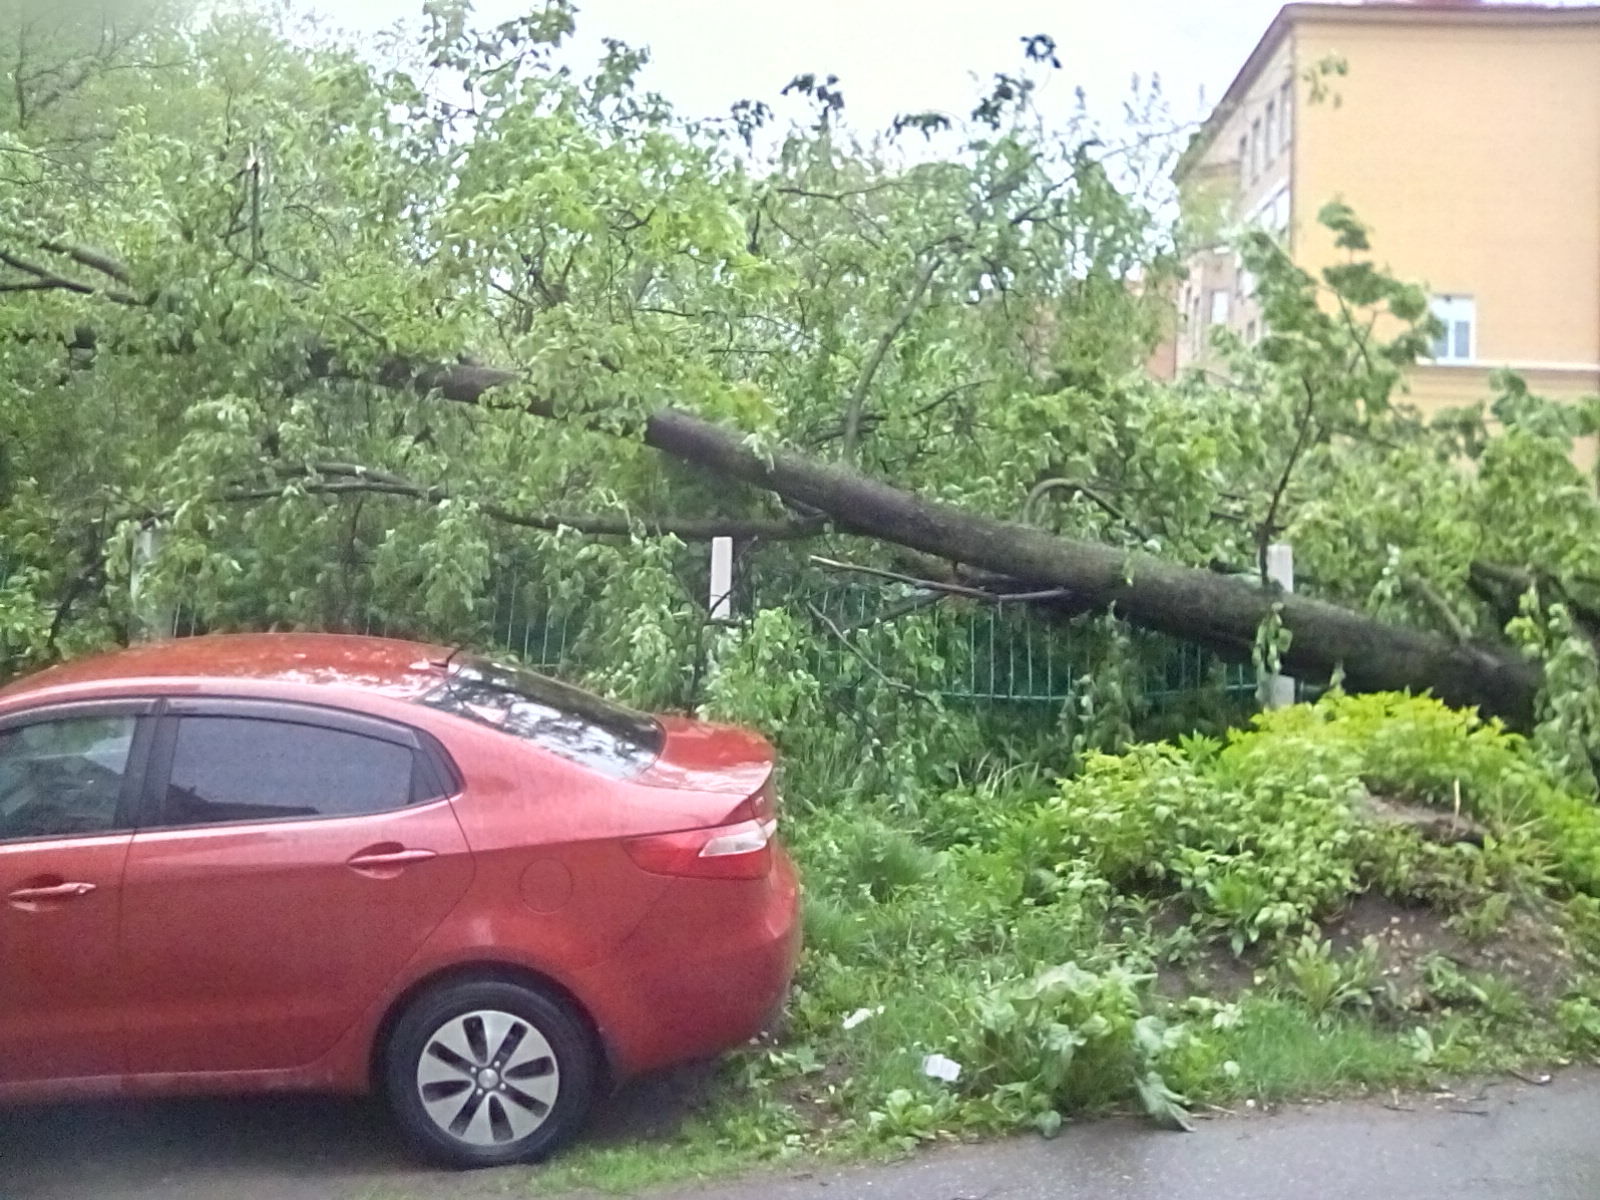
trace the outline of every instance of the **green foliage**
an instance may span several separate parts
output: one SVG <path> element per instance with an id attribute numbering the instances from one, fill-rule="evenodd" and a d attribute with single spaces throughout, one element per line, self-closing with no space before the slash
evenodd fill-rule
<path id="1" fill-rule="evenodd" d="M 1305 927 L 1353 891 L 1357 877 L 1351 852 L 1356 826 L 1352 805 L 1359 780 L 1334 773 L 1329 748 L 1298 734 L 1273 736 L 1244 734 L 1224 747 L 1199 739 L 1185 747 L 1137 746 L 1124 755 L 1090 757 L 1079 775 L 1063 783 L 1060 797 L 1014 834 L 1013 845 L 1028 855 L 1044 896 L 1083 889 L 1085 875 L 1098 876 L 1114 889 L 1173 893 L 1205 929 L 1225 934 L 1238 953 L 1249 943 Z"/>
<path id="2" fill-rule="evenodd" d="M 1305 936 L 1300 938 L 1280 960 L 1278 966 L 1282 986 L 1296 997 L 1316 1016 L 1322 1017 L 1343 1009 L 1370 1006 L 1380 982 L 1378 950 L 1375 940 L 1367 939 L 1358 951 L 1342 957 L 1335 953 L 1329 940 Z"/>
<path id="3" fill-rule="evenodd" d="M 1135 743 L 1118 756 L 1089 754 L 1075 774 L 1051 786 L 1030 774 L 966 765 L 972 775 L 953 786 L 930 785 L 916 809 L 838 785 L 789 829 L 808 884 L 807 953 L 792 1010 L 790 1053 L 823 1066 L 807 1089 L 832 1138 L 902 1146 L 951 1132 L 1031 1127 L 1049 1133 L 1076 1114 L 1130 1106 L 1174 1122 L 1184 1102 L 1274 1098 L 1422 1082 L 1430 1071 L 1513 1065 L 1569 1047 L 1588 1010 L 1561 989 L 1574 968 L 1553 954 L 1542 984 L 1446 954 L 1446 931 L 1459 924 L 1502 953 L 1509 921 L 1540 912 L 1544 937 L 1570 945 L 1573 964 L 1600 957 L 1600 901 L 1575 887 L 1554 837 L 1573 844 L 1600 834 L 1600 809 L 1564 789 L 1529 741 L 1424 697 L 1333 695 L 1269 714 L 1225 738 L 1188 737 L 1176 744 Z M 1406 942 L 1339 934 L 1343 915 L 1371 891 L 1432 914 L 1435 941 L 1408 951 Z M 1485 829 L 1484 844 L 1442 845 L 1384 821 L 1368 806 L 1370 792 L 1421 808 L 1461 809 Z M 921 1062 L 937 1052 L 962 1066 L 952 1085 L 926 1078 Z M 768 1062 L 761 1076 L 795 1083 L 794 1062 Z M 1571 815 L 1573 827 L 1559 832 L 1551 814 Z"/>
<path id="4" fill-rule="evenodd" d="M 1061 59 L 1034 38 L 963 123 L 909 114 L 884 141 L 851 135 L 841 90 L 824 75 L 797 78 L 777 108 L 751 98 L 721 120 L 689 120 L 636 83 L 648 55 L 613 40 L 587 73 L 564 64 L 578 15 L 562 0 L 486 29 L 462 5 L 434 5 L 425 35 L 376 56 L 248 6 L 201 13 L 158 2 L 116 5 L 118 37 L 89 44 L 65 12 L 26 0 L 0 43 L 20 82 L 0 107 L 0 145 L 17 168 L 0 183 L 0 240 L 15 260 L 0 285 L 18 289 L 0 314 L 0 543 L 13 568 L 0 603 L 10 667 L 128 636 L 131 533 L 148 521 L 167 531 L 144 596 L 186 608 L 205 627 L 389 628 L 456 641 L 486 640 L 493 588 L 514 577 L 584 617 L 574 670 L 638 702 L 764 714 L 774 723 L 847 705 L 808 686 L 800 655 L 773 673 L 773 697 L 708 669 L 701 550 L 646 534 L 648 516 L 777 516 L 771 500 L 665 466 L 636 439 L 644 416 L 667 402 L 739 429 L 751 446 L 839 458 L 923 495 L 1187 563 L 1258 575 L 1270 541 L 1293 540 L 1307 590 L 1405 624 L 1496 639 L 1512 616 L 1470 585 L 1477 558 L 1531 574 L 1541 587 L 1514 633 L 1547 667 L 1539 745 L 1561 772 L 1582 783 L 1600 731 L 1589 629 L 1600 522 L 1593 485 L 1570 463 L 1575 440 L 1600 430 L 1600 404 L 1550 405 L 1508 375 L 1479 409 L 1427 426 L 1405 404 L 1399 381 L 1434 332 L 1421 289 L 1391 276 L 1358 213 L 1335 201 L 1319 213 L 1345 257 L 1313 277 L 1259 230 L 1238 245 L 1267 332 L 1254 346 L 1222 338 L 1223 372 L 1159 383 L 1142 366 L 1168 324 L 1183 243 L 1164 222 L 1172 154 L 1158 89 L 1137 89 L 1115 138 L 1081 110 L 1044 124 L 1032 97 Z M 1126 639 L 1107 630 L 1110 653 L 1079 689 L 1061 730 L 1071 752 L 1120 749 L 1152 714 Z M 503 363 L 519 376 L 472 409 L 402 388 L 410 365 L 457 360 Z M 848 633 L 909 679 L 941 655 L 909 622 Z M 902 738 L 886 737 L 873 756 L 876 788 L 905 777 Z M 565 514 L 624 523 L 605 544 L 549 527 Z M 1287 631 L 1269 619 L 1255 648 L 1262 673 L 1287 649 Z M 810 549 L 761 548 L 776 574 L 803 577 Z M 868 721 L 890 724 L 900 708 L 874 684 Z M 1332 58 L 1308 70 L 1313 97 L 1345 68 Z M 892 141 L 916 132 L 925 140 L 909 160 Z"/>
<path id="5" fill-rule="evenodd" d="M 776 608 L 759 611 L 745 627 L 720 634 L 713 655 L 702 711 L 708 718 L 776 730 L 808 727 L 820 718 L 819 683 L 803 669 L 807 636 L 790 614 Z"/>
<path id="6" fill-rule="evenodd" d="M 965 1058 L 976 1063 L 966 1090 L 986 1100 L 1007 1122 L 1033 1125 L 1049 1135 L 1058 1130 L 1064 1113 L 1100 1108 L 1126 1095 L 1131 1080 L 1146 1110 L 1161 1123 L 1185 1125 L 1181 1098 L 1169 1090 L 1158 1072 L 1164 1057 L 1182 1043 L 1182 1029 L 1168 1029 L 1158 1017 L 1143 1014 L 1142 986 L 1148 982 L 1117 966 L 1095 973 L 1068 962 L 1045 970 L 1031 979 L 1008 985 L 975 1000 L 969 1018 L 975 1038 L 963 1047 Z"/>
<path id="7" fill-rule="evenodd" d="M 1575 1051 L 1600 1062 L 1600 1002 L 1591 995 L 1577 995 L 1563 1001 L 1557 1011 L 1557 1021 L 1570 1046 Z"/>

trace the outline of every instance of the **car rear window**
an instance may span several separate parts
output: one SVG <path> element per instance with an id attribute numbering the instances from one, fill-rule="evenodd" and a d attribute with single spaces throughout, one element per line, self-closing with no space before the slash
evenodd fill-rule
<path id="1" fill-rule="evenodd" d="M 476 659 L 457 660 L 441 683 L 418 698 L 425 705 L 462 716 L 529 741 L 568 760 L 615 778 L 626 778 L 638 774 L 659 755 L 666 735 L 653 718 L 536 672 Z"/>
<path id="2" fill-rule="evenodd" d="M 163 823 L 178 826 L 248 821 L 373 814 L 405 807 L 415 796 L 413 751 L 407 747 L 344 731 L 283 721 L 227 716 L 182 716 L 177 728 L 168 791 L 163 808 Z"/>

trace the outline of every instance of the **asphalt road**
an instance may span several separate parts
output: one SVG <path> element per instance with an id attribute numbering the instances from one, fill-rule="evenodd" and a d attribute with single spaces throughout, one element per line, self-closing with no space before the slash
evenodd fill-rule
<path id="1" fill-rule="evenodd" d="M 1072 1127 L 1051 1143 L 1033 1138 L 928 1151 L 900 1164 L 810 1171 L 801 1168 L 710 1186 L 660 1192 L 654 1200 L 1385 1200 L 1591 1200 L 1600 1199 L 1600 1072 L 1568 1072 L 1543 1088 L 1506 1080 L 1462 1090 L 1456 1096 L 1403 1098 L 1397 1111 L 1371 1100 L 1205 1120 L 1194 1134 L 1164 1133 L 1127 1120 Z M 73 1106 L 0 1115 L 0 1196 L 7 1200 L 479 1200 L 523 1193 L 528 1170 L 451 1174 L 425 1171 L 409 1164 L 372 1106 L 336 1101 L 276 1100 L 251 1102 Z M 602 1123 L 598 1136 L 642 1135 L 652 1114 L 669 1111 L 685 1084 L 669 1078 L 634 1089 Z"/>

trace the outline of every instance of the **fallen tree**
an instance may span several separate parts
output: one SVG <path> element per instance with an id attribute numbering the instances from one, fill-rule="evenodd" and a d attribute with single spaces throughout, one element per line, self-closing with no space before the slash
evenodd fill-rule
<path id="1" fill-rule="evenodd" d="M 539 56 L 571 27 L 558 5 L 483 35 L 440 21 L 426 53 L 484 95 L 472 112 L 436 105 L 401 74 L 375 76 L 339 49 L 309 54 L 249 21 L 171 45 L 195 70 L 163 123 L 158 156 L 104 115 L 140 106 L 147 85 L 117 72 L 85 78 L 81 109 L 105 127 L 80 168 L 117 186 L 87 189 L 63 166 L 17 184 L 0 225 L 0 374 L 0 537 L 31 550 L 28 578 L 8 592 L 15 642 L 53 646 L 64 612 L 121 582 L 130 514 L 170 520 L 157 573 L 200 575 L 223 622 L 354 627 L 375 609 L 439 632 L 473 629 L 494 570 L 604 613 L 609 639 L 595 661 L 637 660 L 641 619 L 655 648 L 685 645 L 699 627 L 692 552 L 646 537 L 806 540 L 822 529 L 866 536 L 953 567 L 957 583 L 1028 596 L 1065 614 L 1097 611 L 1244 658 L 1281 624 L 1284 668 L 1311 680 L 1342 672 L 1350 688 L 1425 690 L 1532 725 L 1542 677 L 1567 696 L 1582 673 L 1523 657 L 1502 631 L 1528 611 L 1529 582 L 1600 577 L 1583 548 L 1600 544 L 1593 492 L 1557 475 L 1570 449 L 1551 413 L 1531 413 L 1519 461 L 1464 477 L 1452 464 L 1482 449 L 1482 418 L 1454 442 L 1391 406 L 1404 365 L 1428 348 L 1426 295 L 1376 270 L 1355 216 L 1335 205 L 1322 218 L 1351 260 L 1312 279 L 1266 238 L 1242 246 L 1269 332 L 1255 345 L 1219 346 L 1229 371 L 1164 387 L 1138 370 L 1170 307 L 1175 246 L 1123 164 L 1147 142 L 1106 150 L 1085 126 L 1046 133 L 1028 109 L 1028 83 L 1006 78 L 937 160 L 904 171 L 829 135 L 840 99 L 832 86 L 794 85 L 814 118 L 761 173 L 741 166 L 759 106 L 736 110 L 731 127 L 677 121 L 632 87 L 639 62 L 616 49 L 606 71 L 586 83 L 546 69 Z M 1268 543 L 1292 538 L 1311 595 L 1283 595 L 1255 583 Z M 44 151 L 80 143 L 37 102 L 8 134 Z M 273 61 L 238 104 L 234 63 Z M 126 627 L 113 601 L 101 615 L 101 639 Z M 1474 557 L 1510 565 L 1468 581 Z M 468 348 L 515 371 L 450 358 Z M 664 469 L 639 441 L 694 469 Z"/>
<path id="2" fill-rule="evenodd" d="M 1476 706 L 1525 728 L 1533 722 L 1541 668 L 1513 651 L 1465 643 L 1375 620 L 1369 616 L 1307 597 L 1279 593 L 1210 571 L 1174 565 L 1149 555 L 1058 536 L 920 497 L 847 468 L 781 449 L 766 457 L 748 447 L 743 435 L 685 412 L 665 408 L 647 418 L 641 435 L 646 444 L 716 476 L 765 489 L 802 509 L 827 515 L 838 530 L 875 538 L 949 561 L 988 570 L 1029 587 L 1066 589 L 1078 608 L 1113 611 L 1136 626 L 1247 654 L 1262 623 L 1276 612 L 1292 639 L 1281 661 L 1289 672 L 1320 680 L 1340 671 L 1350 689 L 1429 691 L 1451 704 Z M 456 403 L 478 404 L 491 390 L 517 381 L 516 372 L 481 366 L 441 367 L 412 372 L 391 363 L 380 374 L 391 385 L 405 384 Z M 554 418 L 554 405 L 537 399 L 526 406 L 530 417 Z"/>

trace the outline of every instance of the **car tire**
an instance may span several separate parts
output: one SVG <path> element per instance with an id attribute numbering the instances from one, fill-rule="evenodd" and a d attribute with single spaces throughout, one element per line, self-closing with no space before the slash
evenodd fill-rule
<path id="1" fill-rule="evenodd" d="M 389 1104 L 405 1137 L 417 1152 L 436 1163 L 468 1168 L 497 1166 L 543 1158 L 571 1138 L 582 1125 L 594 1097 L 599 1066 L 595 1046 L 586 1029 L 565 1004 L 534 988 L 502 981 L 478 980 L 443 985 L 416 998 L 398 1018 L 384 1051 L 383 1078 Z"/>

